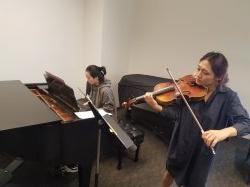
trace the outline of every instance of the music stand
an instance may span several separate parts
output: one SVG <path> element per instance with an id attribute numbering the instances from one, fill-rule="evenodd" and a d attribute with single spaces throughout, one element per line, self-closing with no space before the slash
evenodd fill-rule
<path id="1" fill-rule="evenodd" d="M 117 123 L 111 116 L 107 114 L 103 116 L 100 114 L 98 110 L 94 105 L 88 96 L 83 93 L 80 89 L 79 89 L 83 95 L 85 95 L 86 99 L 88 100 L 88 104 L 94 115 L 98 125 L 98 129 L 97 146 L 97 157 L 96 164 L 95 183 L 95 187 L 98 187 L 98 182 L 100 166 L 100 156 L 101 136 L 101 129 L 103 124 L 106 124 L 112 131 L 120 141 L 125 147 L 127 149 L 134 151 L 138 148 L 137 147 L 131 139 Z"/>

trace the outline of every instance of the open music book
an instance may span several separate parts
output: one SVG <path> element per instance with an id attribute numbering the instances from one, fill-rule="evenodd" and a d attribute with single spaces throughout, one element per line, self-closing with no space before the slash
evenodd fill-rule
<path id="1" fill-rule="evenodd" d="M 91 110 L 89 111 L 75 112 L 76 116 L 80 118 L 81 119 L 85 119 L 94 118 L 94 115 L 92 111 Z M 99 110 L 98 108 L 99 113 L 103 116 L 107 114 L 111 115 L 113 114 L 105 112 L 101 107 Z"/>
<path id="2" fill-rule="evenodd" d="M 44 76 L 48 85 L 48 90 L 49 94 L 55 97 L 61 101 L 69 107 L 74 111 L 79 111 L 79 109 L 75 96 L 73 89 L 65 83 L 65 81 L 57 76 L 52 74 L 53 73 L 45 72 Z"/>

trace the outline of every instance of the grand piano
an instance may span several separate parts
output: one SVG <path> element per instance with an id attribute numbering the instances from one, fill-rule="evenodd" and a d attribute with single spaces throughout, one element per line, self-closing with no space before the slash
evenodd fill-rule
<path id="1" fill-rule="evenodd" d="M 73 114 L 77 109 L 76 105 L 68 100 L 63 93 L 68 93 L 72 92 L 67 87 L 65 92 L 63 82 L 59 80 L 57 89 L 58 95 L 51 94 L 47 84 L 29 84 L 25 85 L 20 81 L 15 80 L 11 81 L 0 81 L 0 117 L 1 121 L 0 126 L 0 152 L 5 152 L 13 156 L 20 157 L 25 160 L 42 162 L 53 167 L 62 164 L 67 164 L 78 163 L 79 169 L 79 186 L 84 187 L 89 186 L 92 164 L 96 157 L 97 126 L 95 119 L 79 119 Z"/>

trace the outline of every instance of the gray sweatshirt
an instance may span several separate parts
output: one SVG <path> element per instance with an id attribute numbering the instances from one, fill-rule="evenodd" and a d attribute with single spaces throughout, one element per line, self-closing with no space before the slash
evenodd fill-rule
<path id="1" fill-rule="evenodd" d="M 98 86 L 90 85 L 90 90 L 89 94 L 90 98 L 94 104 L 97 108 L 102 108 L 107 112 L 113 113 L 114 114 L 116 113 L 115 106 L 115 101 L 114 96 L 111 85 L 111 81 L 107 79 L 105 79 L 103 83 L 102 83 Z"/>

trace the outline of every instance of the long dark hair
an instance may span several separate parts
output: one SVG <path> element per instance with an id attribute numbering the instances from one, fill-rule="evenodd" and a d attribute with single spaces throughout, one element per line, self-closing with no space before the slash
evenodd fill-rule
<path id="1" fill-rule="evenodd" d="M 95 65 L 89 65 L 86 69 L 86 70 L 84 71 L 89 72 L 90 75 L 94 78 L 98 77 L 98 79 L 100 83 L 104 82 L 104 77 L 106 74 L 106 68 L 103 66 L 100 67 Z"/>
<path id="2" fill-rule="evenodd" d="M 216 77 L 220 79 L 219 84 L 223 85 L 227 83 L 229 80 L 227 71 L 228 67 L 228 62 L 226 58 L 222 53 L 216 52 L 210 52 L 206 54 L 199 60 L 201 61 L 206 60 L 210 63 L 212 70 L 214 73 Z"/>

